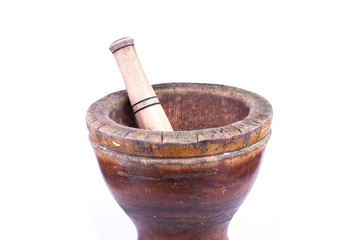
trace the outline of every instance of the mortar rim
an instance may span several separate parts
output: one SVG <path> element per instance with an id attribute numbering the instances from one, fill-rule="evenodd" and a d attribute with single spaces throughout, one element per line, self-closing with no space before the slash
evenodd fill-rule
<path id="1" fill-rule="evenodd" d="M 145 130 L 122 125 L 110 119 L 109 114 L 113 101 L 120 97 L 127 97 L 126 90 L 115 92 L 108 95 L 94 102 L 88 109 L 86 121 L 90 137 L 95 142 L 104 147 L 114 151 L 130 155 L 152 157 L 194 157 L 214 155 L 226 152 L 233 151 L 248 147 L 264 138 L 269 131 L 272 118 L 272 108 L 270 103 L 263 97 L 255 93 L 239 88 L 219 84 L 197 83 L 189 83 L 179 82 L 177 83 L 166 83 L 153 85 L 155 91 L 158 95 L 162 91 L 168 91 L 185 88 L 192 89 L 211 89 L 215 92 L 225 94 L 243 100 L 249 108 L 249 113 L 244 119 L 224 126 L 187 131 L 182 131 L 166 132 Z"/>

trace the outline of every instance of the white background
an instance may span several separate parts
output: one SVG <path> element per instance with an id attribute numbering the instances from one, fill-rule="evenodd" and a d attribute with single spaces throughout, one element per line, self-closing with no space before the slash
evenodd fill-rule
<path id="1" fill-rule="evenodd" d="M 139 57 L 152 84 L 170 82 L 197 82 L 225 84 L 246 89 L 262 95 L 272 103 L 274 112 L 273 134 L 269 142 L 260 173 L 250 194 L 231 222 L 228 235 L 232 240 L 245 239 L 360 239 L 359 113 L 360 47 L 360 1 L 303 0 L 299 1 L 165 1 L 0 1 L 0 104 L 1 118 L 0 145 L 1 153 L 0 180 L 0 239 L 118 239 L 131 240 L 136 239 L 135 227 L 113 199 L 105 185 L 87 137 L 84 114 L 91 103 L 108 94 L 125 88 L 115 61 L 108 49 L 109 44 L 120 37 L 133 36 Z"/>

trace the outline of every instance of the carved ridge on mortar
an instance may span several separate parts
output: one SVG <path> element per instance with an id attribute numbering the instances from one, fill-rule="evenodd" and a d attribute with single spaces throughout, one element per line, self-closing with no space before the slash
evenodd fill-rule
<path id="1" fill-rule="evenodd" d="M 261 149 L 265 146 L 269 139 L 271 135 L 271 130 L 269 130 L 265 137 L 259 141 L 251 145 L 244 148 L 228 152 L 220 153 L 216 155 L 206 156 L 190 157 L 192 158 L 184 157 L 180 157 L 166 158 L 166 159 L 159 157 L 147 157 L 134 155 L 130 155 L 125 153 L 121 153 L 107 148 L 102 146 L 97 142 L 89 136 L 89 138 L 91 145 L 99 150 L 99 152 L 109 157 L 112 156 L 116 156 L 119 158 L 123 158 L 123 157 L 127 158 L 127 161 L 131 161 L 132 158 L 137 159 L 132 162 L 140 163 L 138 162 L 149 163 L 159 163 L 159 161 L 163 161 L 168 165 L 178 164 L 185 165 L 201 164 L 203 162 L 209 163 L 214 162 L 219 162 L 223 160 L 241 156 L 242 155 L 246 155 L 250 153 Z"/>

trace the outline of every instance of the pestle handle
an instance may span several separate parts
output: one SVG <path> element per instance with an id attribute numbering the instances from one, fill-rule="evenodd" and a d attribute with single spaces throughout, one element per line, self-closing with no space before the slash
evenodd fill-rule
<path id="1" fill-rule="evenodd" d="M 135 115 L 135 117 L 139 127 L 144 129 L 158 131 L 173 131 L 172 127 L 154 91 L 147 78 L 139 60 L 134 45 L 134 40 L 131 38 L 121 38 L 111 44 L 109 48 L 115 58 L 125 83 L 131 105 Z"/>

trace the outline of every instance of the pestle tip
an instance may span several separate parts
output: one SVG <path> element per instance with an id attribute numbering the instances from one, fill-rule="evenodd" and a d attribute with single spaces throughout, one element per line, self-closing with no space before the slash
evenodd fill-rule
<path id="1" fill-rule="evenodd" d="M 109 50 L 113 53 L 114 53 L 119 50 L 125 47 L 132 46 L 134 46 L 134 42 L 133 38 L 127 37 L 123 37 L 125 38 L 121 38 L 115 41 L 109 46 Z"/>

